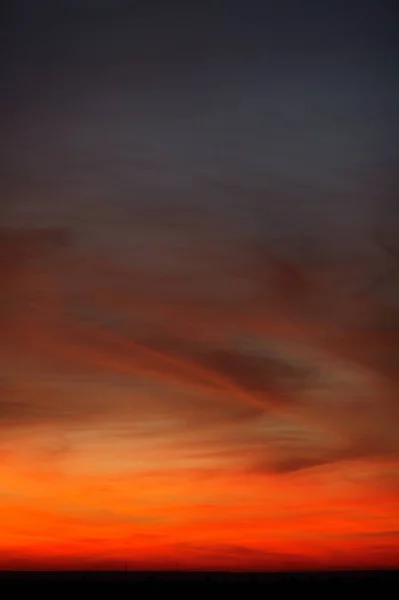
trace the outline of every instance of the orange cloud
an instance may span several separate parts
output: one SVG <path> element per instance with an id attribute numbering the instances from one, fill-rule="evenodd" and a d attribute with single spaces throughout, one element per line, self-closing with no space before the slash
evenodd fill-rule
<path id="1" fill-rule="evenodd" d="M 362 304 L 369 331 L 330 321 L 321 312 L 316 320 L 308 314 L 308 303 L 321 306 L 329 293 L 312 273 L 271 258 L 277 294 L 269 294 L 265 281 L 250 270 L 252 251 L 246 256 L 243 249 L 224 253 L 215 239 L 211 260 L 201 260 L 188 244 L 181 265 L 174 254 L 176 274 L 169 273 L 162 262 L 139 270 L 85 249 L 59 230 L 44 232 L 3 232 L 0 241 L 7 256 L 0 273 L 3 283 L 0 409 L 0 492 L 1 522 L 0 565 L 103 565 L 128 564 L 147 567 L 294 568 L 397 564 L 397 495 L 399 442 L 396 430 L 398 386 L 392 363 L 398 339 L 375 326 L 378 304 L 365 298 L 348 303 L 348 316 Z M 280 303 L 281 294 L 291 302 Z"/>

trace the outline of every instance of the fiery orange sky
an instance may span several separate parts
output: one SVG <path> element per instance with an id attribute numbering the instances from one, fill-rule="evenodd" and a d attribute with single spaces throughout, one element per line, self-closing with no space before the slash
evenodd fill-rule
<path id="1" fill-rule="evenodd" d="M 18 566 L 84 567 L 125 566 L 145 568 L 324 568 L 336 566 L 390 566 L 398 564 L 398 487 L 397 382 L 379 367 L 378 358 L 390 341 L 392 355 L 396 342 L 376 333 L 361 335 L 314 318 L 290 320 L 287 306 L 281 311 L 271 298 L 269 311 L 263 311 L 254 291 L 232 306 L 217 293 L 232 286 L 240 271 L 230 273 L 214 256 L 209 271 L 221 274 L 206 289 L 216 298 L 212 304 L 189 299 L 189 294 L 202 288 L 201 276 L 184 275 L 176 285 L 171 273 L 121 272 L 118 264 L 107 263 L 98 255 L 78 254 L 63 231 L 5 231 L 1 234 L 5 263 L 2 268 L 3 290 L 1 365 L 1 562 L 2 568 Z M 190 243 L 185 240 L 185 260 L 189 259 Z"/>
<path id="2" fill-rule="evenodd" d="M 305 15 L 288 0 L 269 10 L 267 1 L 232 3 L 227 12 L 204 0 L 195 15 L 179 2 L 130 3 L 100 0 L 89 10 L 83 2 L 32 3 L 16 0 L 4 26 L 6 51 L 1 58 L 0 223 L 0 568 L 251 569 L 313 569 L 399 567 L 399 338 L 397 168 L 398 95 L 387 14 L 382 10 L 373 18 L 347 3 L 316 3 Z"/>

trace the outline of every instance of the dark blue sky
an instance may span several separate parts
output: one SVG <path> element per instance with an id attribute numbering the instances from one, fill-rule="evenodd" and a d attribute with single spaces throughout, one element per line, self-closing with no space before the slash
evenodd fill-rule
<path id="1" fill-rule="evenodd" d="M 121 238 L 117 223 L 134 223 L 135 228 L 166 227 L 165 215 L 194 215 L 219 231 L 247 236 L 319 235 L 331 243 L 361 235 L 377 221 L 391 221 L 395 212 L 399 89 L 395 66 L 396 52 L 393 5 L 388 2 L 345 2 L 285 1 L 274 5 L 260 1 L 204 2 L 192 7 L 183 2 L 80 2 L 59 0 L 51 3 L 19 1 L 8 4 L 3 22 L 4 46 L 2 84 L 2 185 L 5 201 L 0 209 L 4 223 L 70 225 L 87 240 L 105 219 L 107 244 Z"/>

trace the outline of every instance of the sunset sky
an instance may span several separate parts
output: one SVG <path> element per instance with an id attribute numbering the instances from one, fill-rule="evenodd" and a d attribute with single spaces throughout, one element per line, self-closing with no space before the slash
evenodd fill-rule
<path id="1" fill-rule="evenodd" d="M 387 1 L 246 0 L 228 1 L 10 0 L 1 16 L 0 107 L 0 568 L 263 569 L 267 570 L 399 567 L 399 85 L 393 4 Z"/>

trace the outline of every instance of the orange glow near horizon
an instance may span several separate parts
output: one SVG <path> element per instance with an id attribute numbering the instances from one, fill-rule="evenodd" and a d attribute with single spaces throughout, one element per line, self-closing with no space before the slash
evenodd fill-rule
<path id="1" fill-rule="evenodd" d="M 1 568 L 70 569 L 126 568 L 151 569 L 203 569 L 266 570 L 399 567 L 397 548 L 398 507 L 397 490 L 390 490 L 386 483 L 395 465 L 388 462 L 348 461 L 339 465 L 316 467 L 305 472 L 274 475 L 237 468 L 232 460 L 214 457 L 215 467 L 210 466 L 200 440 L 194 449 L 205 458 L 188 457 L 184 443 L 168 448 L 164 440 L 153 440 L 154 449 L 139 466 L 123 464 L 121 448 L 114 444 L 114 457 L 109 444 L 92 440 L 80 449 L 76 443 L 75 455 L 38 462 L 40 448 L 34 450 L 40 439 L 43 445 L 50 432 L 41 431 L 32 440 L 24 433 L 25 453 L 14 459 L 4 456 L 0 469 L 1 493 L 0 527 L 2 532 Z M 130 453 L 140 452 L 139 444 L 130 444 Z"/>
<path id="2" fill-rule="evenodd" d="M 126 272 L 91 255 L 75 258 L 73 246 L 52 251 L 45 231 L 20 239 L 14 232 L 5 240 L 8 255 L 18 256 L 3 272 L 6 301 L 2 323 L 1 369 L 2 385 L 0 456 L 0 569 L 102 569 L 106 568 L 276 570 L 399 567 L 397 383 L 381 366 L 380 354 L 392 355 L 396 342 L 372 332 L 359 343 L 359 334 L 333 324 L 286 317 L 289 307 L 270 302 L 265 312 L 261 300 L 249 290 L 245 303 L 225 309 L 226 300 L 218 296 L 233 282 L 209 283 L 208 292 L 215 295 L 211 303 L 196 301 L 207 282 L 190 280 L 186 289 L 175 283 L 173 303 L 161 300 L 165 282 L 160 274 L 130 272 L 131 288 L 126 290 Z M 33 264 L 30 260 L 35 244 L 50 256 Z M 208 267 L 224 273 L 223 264 Z"/>

